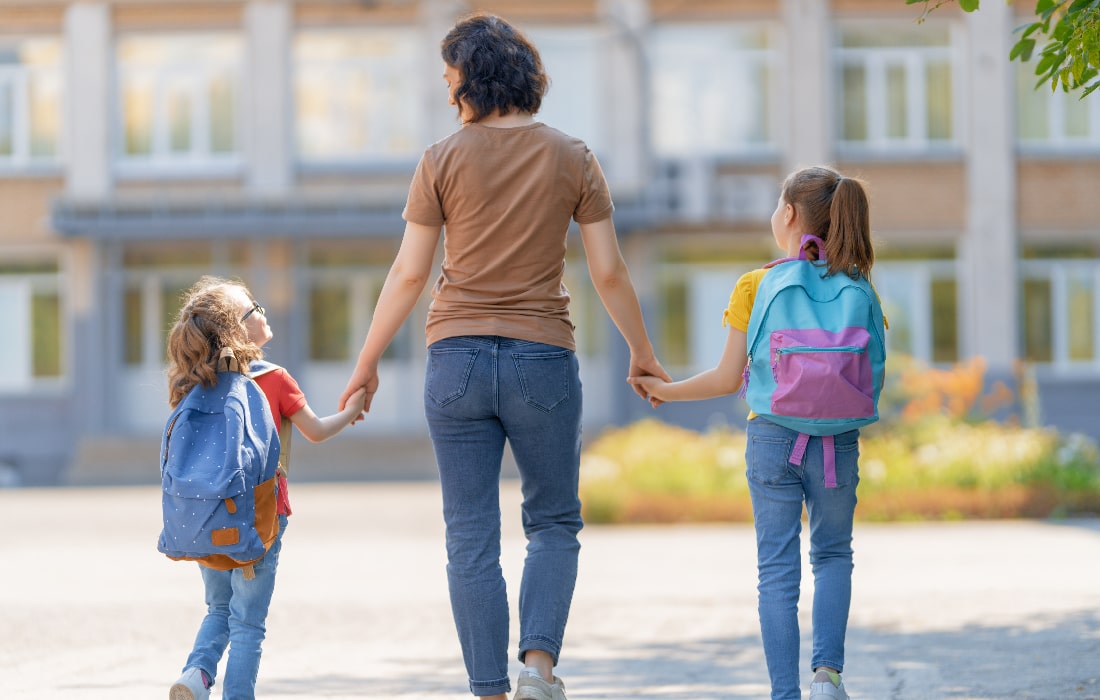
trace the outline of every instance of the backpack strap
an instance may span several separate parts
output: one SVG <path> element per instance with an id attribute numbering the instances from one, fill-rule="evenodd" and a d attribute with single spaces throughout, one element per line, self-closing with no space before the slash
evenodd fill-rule
<path id="1" fill-rule="evenodd" d="M 807 245 L 812 242 L 816 244 L 818 249 L 818 262 L 823 262 L 826 260 L 825 243 L 823 239 L 813 234 L 803 234 L 800 241 L 800 250 L 798 259 L 803 260 L 807 260 L 806 251 Z"/>
<path id="2" fill-rule="evenodd" d="M 289 476 L 289 466 L 291 443 L 291 439 L 293 432 L 293 425 L 289 418 L 284 416 L 279 419 L 278 431 L 281 449 L 279 458 L 278 467 L 284 477 Z M 262 360 L 251 363 L 249 375 L 253 380 L 262 375 L 281 369 L 279 365 Z"/>
<path id="3" fill-rule="evenodd" d="M 819 237 L 813 234 L 803 234 L 801 238 L 799 253 L 797 257 L 786 257 L 774 260 L 764 266 L 764 269 L 768 269 L 782 263 L 798 260 L 808 260 L 806 249 L 807 245 L 812 242 L 817 244 L 818 250 L 818 262 L 826 261 L 824 241 Z"/>
<path id="4" fill-rule="evenodd" d="M 824 464 L 824 479 L 826 488 L 836 488 L 837 484 L 835 462 L 835 445 L 834 436 L 830 435 L 822 436 Z"/>
<path id="5" fill-rule="evenodd" d="M 822 436 L 822 441 L 824 465 L 824 479 L 826 488 L 837 488 L 835 461 L 835 441 L 832 435 Z M 794 445 L 789 459 L 789 463 L 796 466 L 802 463 L 810 436 L 805 433 L 799 433 Z"/>

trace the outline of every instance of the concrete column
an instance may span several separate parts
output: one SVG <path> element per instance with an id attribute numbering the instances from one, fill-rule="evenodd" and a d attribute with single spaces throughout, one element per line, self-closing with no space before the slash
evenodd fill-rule
<path id="1" fill-rule="evenodd" d="M 109 194 L 112 186 L 110 150 L 110 123 L 117 110 L 111 100 L 112 46 L 110 13 L 108 4 L 95 2 L 72 3 L 66 11 L 64 23 L 66 43 L 64 76 L 67 93 L 64 124 L 65 134 L 66 194 L 73 199 L 102 200 Z"/>
<path id="2" fill-rule="evenodd" d="M 834 82 L 831 75 L 829 2 L 825 0 L 783 0 L 783 14 L 786 31 L 786 83 L 789 87 L 786 109 L 782 105 L 774 112 L 785 120 L 783 127 L 787 134 L 786 173 L 801 167 L 829 163 L 832 156 L 831 147 L 834 120 L 833 113 L 833 100 L 825 93 Z"/>
<path id="3" fill-rule="evenodd" d="M 455 108 L 448 104 L 446 88 L 443 79 L 443 63 L 439 50 L 440 43 L 459 17 L 470 9 L 463 0 L 424 0 L 420 5 L 420 26 L 427 50 L 420 64 L 419 87 L 423 108 L 428 116 L 429 139 L 423 145 L 427 145 L 457 130 L 460 126 Z"/>
<path id="4" fill-rule="evenodd" d="M 294 141 L 291 131 L 292 115 L 291 57 L 292 47 L 292 9 L 289 0 L 250 0 L 245 8 L 244 21 L 247 40 L 244 73 L 246 77 L 245 149 L 248 189 L 255 194 L 277 196 L 287 193 L 293 185 Z"/>
<path id="5" fill-rule="evenodd" d="M 969 52 L 962 64 L 970 68 L 969 81 L 965 86 L 967 123 L 966 127 L 968 204 L 967 231 L 959 246 L 959 289 L 961 350 L 965 357 L 984 356 L 993 375 L 1010 372 L 1018 355 L 1019 322 L 1018 279 L 1018 251 L 1015 186 L 1013 76 L 1008 56 L 1012 41 L 1013 19 L 1011 5 L 994 2 L 967 16 L 969 35 Z"/>
<path id="6" fill-rule="evenodd" d="M 649 156 L 651 147 L 650 126 L 652 107 L 650 96 L 650 57 L 647 52 L 650 15 L 648 0 L 599 0 L 599 13 L 607 21 L 611 34 L 606 46 L 606 65 L 602 75 L 609 76 L 603 90 L 603 111 L 606 115 L 608 152 L 607 175 L 615 196 L 627 199 L 641 196 L 651 179 Z"/>

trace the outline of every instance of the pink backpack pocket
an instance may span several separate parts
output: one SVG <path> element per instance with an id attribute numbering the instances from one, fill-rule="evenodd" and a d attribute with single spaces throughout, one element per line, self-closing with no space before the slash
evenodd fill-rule
<path id="1" fill-rule="evenodd" d="M 871 359 L 868 352 L 870 333 L 863 327 L 847 327 L 836 333 L 817 328 L 775 330 L 770 335 L 772 371 L 776 386 L 772 394 L 771 410 L 778 415 L 810 419 L 854 419 L 875 416 L 875 406 Z"/>

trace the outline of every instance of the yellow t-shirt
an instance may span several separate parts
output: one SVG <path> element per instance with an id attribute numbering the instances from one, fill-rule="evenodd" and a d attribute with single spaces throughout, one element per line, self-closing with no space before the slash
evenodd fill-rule
<path id="1" fill-rule="evenodd" d="M 728 326 L 747 333 L 752 308 L 760 282 L 769 269 L 761 268 L 744 274 L 739 278 L 732 292 L 726 309 L 723 314 L 723 327 Z"/>

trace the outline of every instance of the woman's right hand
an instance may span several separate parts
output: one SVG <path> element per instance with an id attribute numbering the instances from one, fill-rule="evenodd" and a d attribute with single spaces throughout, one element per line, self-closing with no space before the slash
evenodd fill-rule
<path id="1" fill-rule="evenodd" d="M 365 413 L 369 412 L 371 403 L 379 385 L 379 380 L 376 368 L 363 368 L 357 365 L 345 389 L 339 398 L 338 408 L 341 412 L 355 393 L 361 389 L 365 391 L 363 402 L 362 412 L 350 422 L 353 424 L 365 418 Z"/>

